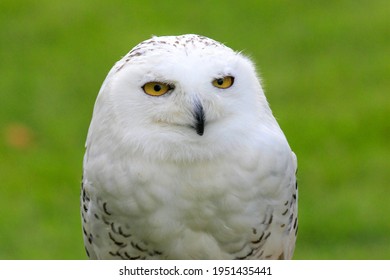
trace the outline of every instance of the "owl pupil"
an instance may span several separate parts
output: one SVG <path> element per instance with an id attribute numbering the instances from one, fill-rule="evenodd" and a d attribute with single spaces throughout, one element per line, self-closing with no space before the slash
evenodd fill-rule
<path id="1" fill-rule="evenodd" d="M 157 93 L 158 92 L 162 89 L 160 85 L 154 85 L 154 89 Z"/>
<path id="2" fill-rule="evenodd" d="M 222 85 L 224 81 L 223 79 L 217 79 L 217 83 L 218 85 Z"/>

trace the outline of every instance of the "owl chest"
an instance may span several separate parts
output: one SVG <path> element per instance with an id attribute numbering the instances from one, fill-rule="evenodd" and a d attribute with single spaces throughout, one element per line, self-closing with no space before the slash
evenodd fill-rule
<path id="1" fill-rule="evenodd" d="M 269 185 L 273 172 L 265 171 L 257 161 L 245 162 L 226 160 L 180 165 L 176 164 L 144 162 L 140 158 L 136 165 L 112 165 L 112 171 L 104 173 L 117 175 L 105 177 L 103 172 L 96 173 L 92 181 L 94 197 L 99 215 L 103 217 L 105 222 L 116 229 L 111 232 L 111 236 L 120 229 L 125 233 L 134 237 L 133 243 L 139 242 L 155 246 L 160 250 L 160 245 L 183 240 L 183 244 L 192 244 L 194 238 L 206 243 L 197 249 L 204 253 L 213 244 L 232 252 L 239 250 L 247 240 L 251 239 L 253 232 L 265 218 L 270 199 L 262 186 Z M 215 239 L 207 240 L 211 235 Z"/>
<path id="2" fill-rule="evenodd" d="M 111 204 L 112 211 L 132 221 L 142 223 L 149 223 L 157 227 L 161 225 L 190 223 L 194 227 L 201 229 L 208 228 L 213 224 L 227 225 L 240 216 L 250 216 L 254 213 L 259 214 L 262 197 L 258 186 L 261 182 L 261 176 L 257 170 L 245 170 L 237 165 L 221 161 L 214 163 L 205 163 L 180 165 L 176 164 L 154 164 L 148 163 L 144 165 L 140 164 L 138 168 L 129 169 L 127 175 L 122 177 L 123 182 L 117 182 L 121 187 L 111 188 L 110 190 L 115 198 Z"/>

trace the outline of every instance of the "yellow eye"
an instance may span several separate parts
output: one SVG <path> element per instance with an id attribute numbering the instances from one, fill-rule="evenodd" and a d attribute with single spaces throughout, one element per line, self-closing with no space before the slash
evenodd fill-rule
<path id="1" fill-rule="evenodd" d="M 142 87 L 145 93 L 152 96 L 159 96 L 163 95 L 173 88 L 174 87 L 170 85 L 165 83 L 159 82 L 148 82 Z"/>
<path id="2" fill-rule="evenodd" d="M 234 77 L 230 76 L 224 76 L 226 77 L 214 79 L 212 82 L 213 86 L 214 86 L 221 89 L 226 89 L 232 86 L 234 82 Z"/>

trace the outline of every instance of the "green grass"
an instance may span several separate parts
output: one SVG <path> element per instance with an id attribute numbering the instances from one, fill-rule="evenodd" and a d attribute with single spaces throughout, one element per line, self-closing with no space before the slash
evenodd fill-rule
<path id="1" fill-rule="evenodd" d="M 2 0 L 0 5 L 0 259 L 84 259 L 79 213 L 79 188 L 85 139 L 96 95 L 110 67 L 133 46 L 153 34 L 158 35 L 197 33 L 211 37 L 251 56 L 257 64 L 263 79 L 268 99 L 277 118 L 299 159 L 299 198 L 300 224 L 295 259 L 390 259 L 390 190 L 388 185 L 390 181 L 390 56 L 389 1 L 269 1 L 119 1 L 102 1 Z"/>

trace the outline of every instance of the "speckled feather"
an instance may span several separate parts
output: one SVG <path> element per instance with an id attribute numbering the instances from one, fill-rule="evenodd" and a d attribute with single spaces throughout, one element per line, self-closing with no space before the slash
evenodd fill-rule
<path id="1" fill-rule="evenodd" d="M 290 259 L 293 255 L 298 227 L 297 216 L 297 187 L 295 174 L 297 166 L 297 161 L 269 108 L 254 67 L 249 59 L 220 43 L 206 37 L 191 35 L 154 37 L 139 44 L 114 65 L 103 84 L 95 105 L 94 112 L 87 139 L 81 194 L 81 211 L 85 248 L 90 259 Z M 171 84 L 173 89 L 167 94 L 157 97 L 149 96 L 143 92 L 142 86 L 151 80 Z M 227 89 L 217 89 L 211 85 L 213 79 L 233 75 L 235 83 Z M 194 113 L 200 106 L 204 120 L 204 134 L 198 132 L 193 124 L 201 120 Z"/>

